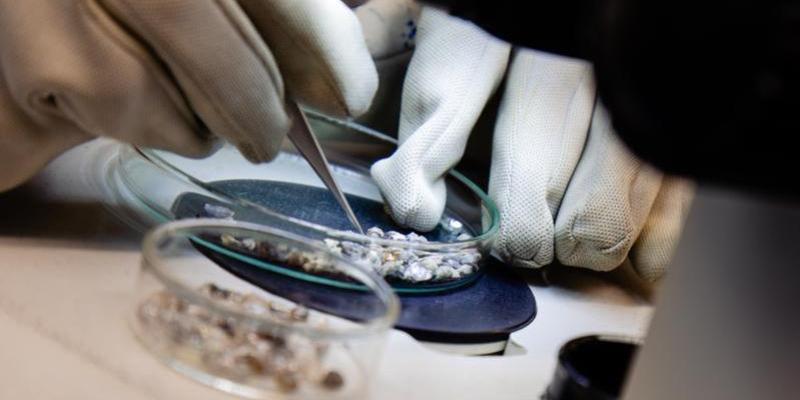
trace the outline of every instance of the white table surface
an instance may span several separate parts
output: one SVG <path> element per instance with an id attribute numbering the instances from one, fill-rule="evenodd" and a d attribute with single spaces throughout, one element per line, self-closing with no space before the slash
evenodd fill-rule
<path id="1" fill-rule="evenodd" d="M 120 222 L 104 208 L 102 196 L 86 184 L 86 158 L 97 143 L 81 146 L 59 158 L 29 184 L 0 195 L 0 354 L 0 399 L 224 399 L 232 397 L 201 385 L 163 366 L 137 343 L 125 322 L 129 294 L 138 269 L 140 234 Z M 517 348 L 511 356 L 468 357 L 439 353 L 424 347 L 403 332 L 391 331 L 371 396 L 376 399 L 535 399 L 543 392 L 553 372 L 559 346 L 571 338 L 591 332 L 643 336 L 653 308 L 643 299 L 648 290 L 638 285 L 627 268 L 608 274 L 599 274 L 564 268 L 549 275 L 550 285 L 544 284 L 537 274 L 527 274 L 540 311 L 532 324 L 511 336 Z"/>

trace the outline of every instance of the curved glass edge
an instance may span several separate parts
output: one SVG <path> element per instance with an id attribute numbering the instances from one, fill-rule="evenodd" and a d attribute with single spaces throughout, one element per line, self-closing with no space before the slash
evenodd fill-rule
<path id="1" fill-rule="evenodd" d="M 366 291 L 369 289 L 362 285 L 337 280 L 300 271 L 274 264 L 236 252 L 203 239 L 194 237 L 191 240 L 211 250 L 262 269 L 310 282 L 350 290 Z M 435 293 L 461 287 L 473 282 L 479 278 L 483 273 L 483 268 L 479 268 L 476 272 L 469 275 L 463 278 L 450 281 L 445 281 L 440 284 L 431 284 L 428 286 L 410 286 L 414 284 L 397 284 L 387 283 L 396 293 L 407 294 L 414 294 Z"/>
<path id="2" fill-rule="evenodd" d="M 148 269 L 171 291 L 193 303 L 201 305 L 215 312 L 230 315 L 240 319 L 250 321 L 278 332 L 296 332 L 311 338 L 330 339 L 345 339 L 370 335 L 385 331 L 392 327 L 399 316 L 400 300 L 386 281 L 375 272 L 358 264 L 333 254 L 319 243 L 306 241 L 301 237 L 291 233 L 268 227 L 262 225 L 214 219 L 193 219 L 168 222 L 150 231 L 145 237 L 142 248 L 142 269 Z M 343 331 L 323 331 L 309 327 L 289 325 L 242 311 L 213 301 L 171 276 L 159 255 L 159 245 L 169 238 L 190 240 L 197 237 L 197 233 L 206 233 L 210 230 L 241 231 L 266 235 L 278 236 L 314 249 L 329 256 L 355 276 L 360 278 L 365 284 L 386 306 L 386 312 L 381 316 L 360 325 L 359 327 Z"/>
<path id="3" fill-rule="evenodd" d="M 387 246 L 401 246 L 422 250 L 431 250 L 436 251 L 443 247 L 451 247 L 456 248 L 470 246 L 480 247 L 480 243 L 491 243 L 499 229 L 500 221 L 499 212 L 493 200 L 476 184 L 456 170 L 452 170 L 447 173 L 467 187 L 480 199 L 482 209 L 486 211 L 488 219 L 485 223 L 480 234 L 465 240 L 449 242 L 427 243 L 414 243 L 410 247 L 409 243 L 385 239 L 377 239 L 353 232 L 343 231 L 280 214 L 258 204 L 239 198 L 234 197 L 204 182 L 197 179 L 160 157 L 154 150 L 150 149 L 135 147 L 135 152 L 159 167 L 176 175 L 184 182 L 200 188 L 233 204 L 256 209 L 269 215 L 286 220 L 295 224 L 316 230 L 328 236 L 361 241 L 365 240 Z M 307 109 L 303 110 L 310 118 L 338 125 L 392 144 L 397 145 L 397 140 L 391 137 L 352 121 L 338 119 Z"/>

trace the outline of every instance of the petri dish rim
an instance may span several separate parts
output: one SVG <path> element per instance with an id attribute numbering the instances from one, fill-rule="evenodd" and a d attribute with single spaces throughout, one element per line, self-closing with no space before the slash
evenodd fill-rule
<path id="1" fill-rule="evenodd" d="M 488 224 L 479 234 L 471 238 L 449 242 L 434 242 L 412 243 L 387 239 L 381 239 L 373 238 L 353 232 L 334 229 L 325 226 L 278 213 L 268 208 L 247 200 L 231 196 L 227 193 L 216 188 L 209 184 L 198 179 L 159 156 L 155 150 L 133 146 L 133 151 L 155 165 L 174 174 L 185 183 L 195 186 L 233 204 L 237 204 L 252 208 L 288 222 L 309 228 L 329 237 L 347 240 L 367 241 L 386 246 L 399 246 L 411 249 L 425 251 L 445 251 L 449 249 L 455 250 L 470 247 L 478 247 L 482 243 L 492 241 L 499 229 L 500 215 L 494 201 L 476 184 L 462 174 L 455 170 L 450 170 L 448 174 L 465 186 L 480 199 L 481 206 L 487 210 Z M 397 142 L 394 138 L 351 121 L 347 121 L 327 116 L 311 110 L 304 109 L 305 113 L 311 118 L 340 126 L 397 146 Z M 138 197 L 142 198 L 141 193 Z"/>

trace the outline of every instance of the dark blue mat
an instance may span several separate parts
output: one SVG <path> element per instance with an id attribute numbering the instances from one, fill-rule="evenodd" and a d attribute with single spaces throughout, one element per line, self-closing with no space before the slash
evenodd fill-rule
<path id="1" fill-rule="evenodd" d="M 448 343 L 474 343 L 493 342 L 507 339 L 509 334 L 529 324 L 536 315 L 536 304 L 532 293 L 526 283 L 498 260 L 490 259 L 483 268 L 484 273 L 476 276 L 468 284 L 446 291 L 423 295 L 401 295 L 402 311 L 396 327 L 421 340 Z M 382 311 L 379 303 L 371 304 L 372 298 L 363 292 L 329 286 L 301 280 L 259 268 L 198 245 L 198 249 L 220 266 L 255 285 L 316 309 L 355 320 L 368 318 Z M 339 209 L 331 195 L 324 189 L 293 184 L 252 180 L 218 182 L 214 184 L 229 193 L 234 190 L 247 199 L 267 206 L 275 211 L 340 229 L 348 227 L 348 222 Z M 382 204 L 366 199 L 348 196 L 360 221 L 367 226 L 377 225 L 385 229 L 398 229 L 384 213 Z M 176 217 L 204 216 L 203 205 L 207 202 L 215 203 L 212 199 L 197 194 L 186 194 L 179 197 L 173 207 Z M 237 218 L 276 225 L 275 220 L 259 221 L 264 216 L 244 215 L 237 210 Z M 433 232 L 431 238 L 437 237 L 442 232 Z"/>

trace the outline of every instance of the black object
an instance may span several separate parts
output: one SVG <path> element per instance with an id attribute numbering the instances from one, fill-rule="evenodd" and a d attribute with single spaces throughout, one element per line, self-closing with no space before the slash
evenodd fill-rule
<path id="1" fill-rule="evenodd" d="M 762 191 L 796 198 L 800 196 L 795 138 L 800 129 L 800 114 L 796 97 L 800 87 L 800 3 L 793 1 L 694 1 L 662 2 L 626 0 L 574 0 L 542 2 L 459 0 L 426 0 L 430 3 L 447 6 L 453 14 L 472 20 L 492 33 L 515 44 L 590 60 L 594 63 L 600 96 L 610 112 L 616 131 L 637 155 L 668 172 L 694 177 L 700 181 Z"/>
<path id="2" fill-rule="evenodd" d="M 632 341 L 619 338 L 600 336 L 587 336 L 571 340 L 563 346 L 559 352 L 558 363 L 553 379 L 542 399 L 547 400 L 614 400 L 620 397 L 633 358 L 639 346 Z"/>

